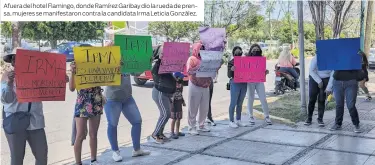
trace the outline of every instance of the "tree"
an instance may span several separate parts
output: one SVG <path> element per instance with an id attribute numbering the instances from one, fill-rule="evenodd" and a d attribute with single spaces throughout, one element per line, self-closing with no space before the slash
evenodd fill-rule
<path id="1" fill-rule="evenodd" d="M 345 5 L 347 1 L 332 1 L 328 3 L 328 5 L 333 11 L 333 22 L 332 24 L 333 38 L 339 38 L 340 35 L 346 20 L 347 20 L 348 13 L 351 8 L 353 4 L 354 0 L 350 0 L 345 9 Z"/>
<path id="2" fill-rule="evenodd" d="M 264 25 L 264 18 L 261 16 L 255 16 L 257 17 L 252 17 L 251 22 L 252 20 L 251 24 L 250 22 L 247 24 L 253 25 L 246 28 L 243 28 L 237 31 L 233 34 L 233 37 L 236 39 L 241 39 L 245 41 L 248 45 L 249 47 L 251 43 L 255 41 L 260 41 L 265 39 L 266 37 L 265 33 L 261 30 Z"/>
<path id="3" fill-rule="evenodd" d="M 324 23 L 326 12 L 326 8 L 327 2 L 325 1 L 310 1 L 312 0 L 308 1 L 313 23 L 315 27 L 315 30 L 316 40 L 323 40 L 324 38 Z"/>
<path id="4" fill-rule="evenodd" d="M 104 22 L 60 22 L 53 21 L 49 22 L 27 22 L 23 30 L 28 32 L 32 39 L 37 40 L 48 40 L 51 44 L 51 48 L 56 48 L 58 40 L 81 41 L 85 41 L 89 40 L 98 39 L 103 36 L 104 28 L 107 24 Z"/>
<path id="5" fill-rule="evenodd" d="M 268 28 L 269 32 L 268 30 L 269 39 L 273 39 L 273 35 L 272 31 L 273 31 L 271 19 L 271 15 L 275 8 L 276 2 L 277 1 L 273 0 L 271 1 L 267 1 L 266 10 L 266 12 L 268 16 Z"/>
<path id="6" fill-rule="evenodd" d="M 252 19 L 251 16 L 256 16 L 257 11 L 259 10 L 259 6 L 253 5 L 251 1 L 246 1 L 242 0 L 238 1 L 213 0 L 212 0 L 205 0 L 205 19 L 203 23 L 204 26 L 219 28 L 226 28 L 226 36 L 231 36 L 234 32 L 242 28 L 248 27 L 248 19 Z"/>
<path id="7" fill-rule="evenodd" d="M 171 41 L 173 42 L 178 41 L 183 38 L 197 39 L 198 29 L 198 28 L 200 24 L 199 22 L 172 22 L 166 21 L 168 22 L 153 22 L 149 23 L 148 28 L 149 32 L 153 35 L 162 36 L 162 37 L 166 37 L 168 42 Z"/>
<path id="8" fill-rule="evenodd" d="M 2 22 L 1 27 L 1 33 L 4 37 L 8 37 L 8 38 L 12 36 L 12 26 L 11 22 Z"/>

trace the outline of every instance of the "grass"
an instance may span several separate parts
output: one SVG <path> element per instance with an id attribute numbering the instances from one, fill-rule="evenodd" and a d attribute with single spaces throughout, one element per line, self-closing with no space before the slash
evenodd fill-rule
<path id="1" fill-rule="evenodd" d="M 301 119 L 301 107 L 300 94 L 297 90 L 297 92 L 293 91 L 295 92 L 288 92 L 283 95 L 277 96 L 267 97 L 267 99 L 270 111 L 270 115 L 279 117 L 291 120 L 292 122 L 296 122 L 304 120 L 305 119 Z M 258 110 L 259 111 L 263 111 L 259 100 L 254 101 L 254 109 Z M 326 110 L 333 110 L 335 107 L 335 102 L 331 102 L 327 104 Z"/>

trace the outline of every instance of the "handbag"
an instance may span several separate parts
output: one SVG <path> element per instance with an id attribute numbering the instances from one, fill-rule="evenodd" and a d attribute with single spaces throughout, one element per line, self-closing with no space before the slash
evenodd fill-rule
<path id="1" fill-rule="evenodd" d="M 30 119 L 31 115 L 30 112 L 31 106 L 31 102 L 29 102 L 28 105 L 28 111 L 26 112 L 17 112 L 13 113 L 7 117 L 4 118 L 3 123 L 3 128 L 6 134 L 13 134 L 18 133 L 24 131 L 29 127 L 30 123 Z M 3 108 L 3 113 L 4 111 L 4 106 Z"/>

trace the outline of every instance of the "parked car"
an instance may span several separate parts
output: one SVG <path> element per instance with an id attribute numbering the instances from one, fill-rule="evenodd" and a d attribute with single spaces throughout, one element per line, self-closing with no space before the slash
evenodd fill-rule
<path id="1" fill-rule="evenodd" d="M 23 49 L 30 50 L 39 51 L 39 48 L 33 46 L 29 43 L 24 40 L 21 40 L 21 46 Z M 9 53 L 11 52 L 13 48 L 12 47 L 12 41 L 13 40 L 10 39 L 6 40 L 6 41 L 4 45 L 3 52 L 5 53 Z"/>
<path id="2" fill-rule="evenodd" d="M 369 56 L 368 60 L 369 64 L 369 68 L 375 68 L 375 48 L 370 48 L 370 52 L 368 58 Z"/>
<path id="3" fill-rule="evenodd" d="M 91 44 L 75 42 L 64 42 L 60 44 L 58 44 L 56 49 L 51 49 L 44 51 L 47 52 L 57 52 L 61 54 L 65 54 L 66 56 L 67 62 L 70 62 L 74 60 L 73 47 L 80 46 L 92 46 Z"/>

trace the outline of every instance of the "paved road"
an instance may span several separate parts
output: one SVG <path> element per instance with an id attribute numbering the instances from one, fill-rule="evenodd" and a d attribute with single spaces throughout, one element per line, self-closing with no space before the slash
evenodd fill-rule
<path id="1" fill-rule="evenodd" d="M 44 102 L 44 111 L 46 123 L 46 130 L 49 149 L 49 164 L 59 164 L 63 161 L 74 159 L 73 148 L 70 144 L 72 116 L 74 103 L 76 94 L 67 90 L 66 102 Z M 152 83 L 148 83 L 144 86 L 140 87 L 133 85 L 133 95 L 138 104 L 143 120 L 142 136 L 144 137 L 150 135 L 154 128 L 159 112 L 155 104 L 151 98 Z M 228 80 L 225 66 L 220 71 L 218 81 L 215 85 L 214 94 L 212 103 L 213 109 L 213 114 L 216 115 L 227 113 L 230 98 L 229 93 L 226 89 L 226 84 Z M 121 144 L 127 143 L 131 141 L 130 132 L 130 123 L 122 117 L 120 121 L 118 130 L 119 142 Z M 98 136 L 98 149 L 106 149 L 110 146 L 107 139 L 106 130 L 107 121 L 106 121 L 105 114 L 102 118 Z M 273 70 L 276 63 L 276 61 L 267 61 L 267 67 L 270 73 L 267 77 L 266 90 L 270 91 L 274 88 L 273 84 L 275 75 Z M 3 133 L 1 135 L 1 164 L 9 164 L 9 151 L 7 143 Z M 27 148 L 25 159 L 25 165 L 34 163 L 34 159 L 29 148 Z M 83 148 L 83 153 L 89 153 L 88 140 L 85 140 Z M 310 59 L 306 59 L 306 70 L 308 70 Z M 182 124 L 186 126 L 186 112 Z M 169 126 L 165 129 L 169 131 Z M 186 97 L 187 92 L 183 93 Z"/>

